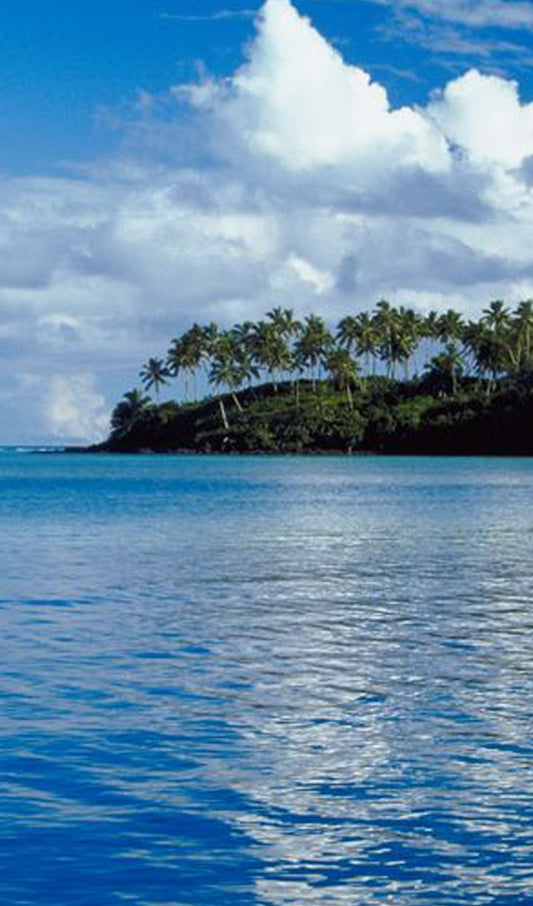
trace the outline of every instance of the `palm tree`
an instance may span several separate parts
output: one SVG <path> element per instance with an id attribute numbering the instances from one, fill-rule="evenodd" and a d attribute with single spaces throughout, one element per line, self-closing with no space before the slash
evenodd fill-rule
<path id="1" fill-rule="evenodd" d="M 183 347 L 181 338 L 173 338 L 167 354 L 166 365 L 167 370 L 170 376 L 177 377 L 182 369 L 183 355 Z"/>
<path id="2" fill-rule="evenodd" d="M 375 359 L 377 348 L 377 339 L 375 327 L 372 317 L 367 312 L 363 312 L 356 316 L 356 352 L 358 356 L 364 356 L 367 376 L 369 374 L 371 357 L 373 361 L 373 372 L 375 369 Z"/>
<path id="3" fill-rule="evenodd" d="M 486 396 L 490 396 L 498 374 L 504 370 L 508 360 L 505 349 L 499 339 L 482 318 L 480 322 L 469 322 L 463 332 L 463 341 L 466 349 L 471 353 L 474 360 L 476 374 L 487 379 L 486 386 Z"/>
<path id="4" fill-rule="evenodd" d="M 168 383 L 169 371 L 163 360 L 156 358 L 150 358 L 148 362 L 141 369 L 139 373 L 142 383 L 147 391 L 154 387 L 157 399 L 159 396 L 160 387 Z"/>
<path id="5" fill-rule="evenodd" d="M 239 412 L 243 411 L 237 392 L 244 382 L 253 376 L 257 377 L 258 373 L 247 350 L 239 346 L 234 335 L 231 331 L 226 331 L 220 334 L 211 355 L 211 366 L 209 374 L 209 382 L 216 387 L 226 386 Z M 228 422 L 222 397 L 218 400 L 225 429 L 229 430 Z"/>
<path id="6" fill-rule="evenodd" d="M 333 338 L 324 321 L 320 316 L 310 315 L 305 318 L 301 333 L 296 342 L 294 349 L 294 360 L 297 367 L 302 368 L 307 367 L 310 371 L 312 380 L 313 390 L 316 391 L 316 381 L 318 368 L 324 361 L 326 355 L 333 345 Z"/>
<path id="7" fill-rule="evenodd" d="M 488 308 L 483 310 L 483 316 L 480 323 L 488 331 L 484 347 L 487 366 L 492 375 L 492 381 L 496 380 L 497 374 L 506 371 L 516 371 L 518 365 L 516 349 L 513 342 L 513 324 L 510 312 L 502 300 L 497 300 L 490 303 Z"/>
<path id="8" fill-rule="evenodd" d="M 277 307 L 267 312 L 266 316 L 275 328 L 280 336 L 287 340 L 291 337 L 295 336 L 301 329 L 301 324 L 294 316 L 293 309 Z"/>
<path id="9" fill-rule="evenodd" d="M 189 402 L 189 378 L 195 375 L 200 359 L 198 351 L 188 340 L 186 334 L 179 338 L 174 338 L 167 354 L 167 369 L 169 374 L 176 378 L 181 371 L 185 373 L 184 381 L 184 392 L 185 400 Z"/>
<path id="10" fill-rule="evenodd" d="M 483 314 L 482 321 L 486 323 L 489 328 L 497 334 L 502 333 L 511 324 L 511 317 L 509 309 L 505 307 L 504 301 L 497 300 L 490 303 L 488 308 L 483 310 Z"/>
<path id="11" fill-rule="evenodd" d="M 272 380 L 276 393 L 278 388 L 278 378 L 280 373 L 289 369 L 293 363 L 291 353 L 284 337 L 285 331 L 276 326 L 273 322 L 260 321 L 252 328 L 248 345 L 251 350 L 252 355 L 259 369 L 265 369 Z"/>
<path id="12" fill-rule="evenodd" d="M 387 345 L 384 349 L 384 356 L 390 369 L 390 375 L 394 380 L 396 376 L 396 364 L 402 364 L 404 369 L 404 379 L 408 380 L 408 368 L 409 360 L 416 346 L 416 340 L 409 330 L 404 329 L 402 323 L 398 320 L 390 329 Z"/>
<path id="13" fill-rule="evenodd" d="M 356 349 L 359 337 L 359 330 L 358 319 L 356 316 L 348 315 L 343 318 L 339 323 L 337 329 L 337 339 L 341 346 L 346 348 L 349 351 Z"/>
<path id="14" fill-rule="evenodd" d="M 533 332 L 533 300 L 529 299 L 519 303 L 515 312 L 514 327 L 516 338 L 517 366 L 517 370 L 530 370 L 532 365 L 531 358 L 531 339 Z"/>
<path id="15" fill-rule="evenodd" d="M 208 355 L 209 343 L 205 328 L 196 323 L 181 337 L 180 345 L 181 367 L 193 380 L 194 392 L 194 396 L 197 397 L 197 373 L 200 365 Z"/>
<path id="16" fill-rule="evenodd" d="M 481 373 L 478 364 L 478 357 L 477 352 L 482 339 L 485 335 L 486 331 L 484 325 L 471 320 L 464 325 L 462 336 L 463 353 L 469 362 L 469 370 L 474 370 L 479 376 Z"/>
<path id="17" fill-rule="evenodd" d="M 464 328 L 464 324 L 460 313 L 452 309 L 449 309 L 438 318 L 437 327 L 438 336 L 444 343 L 455 342 L 461 339 Z"/>
<path id="18" fill-rule="evenodd" d="M 281 337 L 273 337 L 271 342 L 268 345 L 265 351 L 266 355 L 265 362 L 268 372 L 272 375 L 273 379 L 275 392 L 277 392 L 278 386 L 277 381 L 280 374 L 291 369 L 293 362 L 293 357 L 291 351 Z"/>
<path id="19" fill-rule="evenodd" d="M 387 368 L 387 377 L 394 377 L 395 364 L 394 355 L 392 351 L 393 339 L 393 332 L 397 326 L 397 314 L 388 301 L 382 298 L 377 304 L 375 313 L 372 320 L 376 334 L 376 342 L 380 357 L 386 362 Z"/>
<path id="20" fill-rule="evenodd" d="M 255 334 L 256 326 L 253 321 L 247 320 L 241 323 L 234 324 L 230 332 L 237 344 L 243 348 L 251 350 L 253 343 L 253 339 Z"/>
<path id="21" fill-rule="evenodd" d="M 212 321 L 209 325 L 203 326 L 196 323 L 180 337 L 174 338 L 167 353 L 166 363 L 167 373 L 173 377 L 177 377 L 180 372 L 184 372 L 184 391 L 185 399 L 189 400 L 189 379 L 193 377 L 195 394 L 197 397 L 196 383 L 199 366 L 206 362 L 217 340 L 218 334 L 218 326 Z"/>
<path id="22" fill-rule="evenodd" d="M 214 356 L 210 371 L 209 378 L 210 382 L 216 387 L 226 386 L 230 392 L 238 410 L 242 412 L 242 406 L 236 394 L 243 381 L 243 375 L 240 363 L 225 352 L 217 352 Z"/>
<path id="23" fill-rule="evenodd" d="M 142 393 L 143 392 L 136 388 L 125 393 L 122 400 L 117 404 L 112 413 L 111 418 L 111 424 L 112 434 L 116 437 L 122 436 L 128 432 L 143 414 L 149 410 L 153 405 L 150 397 Z"/>
<path id="24" fill-rule="evenodd" d="M 353 409 L 353 399 L 351 386 L 356 384 L 358 379 L 359 369 L 357 362 L 353 359 L 348 351 L 344 349 L 334 349 L 327 353 L 325 360 L 325 364 L 334 382 L 338 385 L 341 390 L 346 388 L 346 392 L 349 406 Z"/>
<path id="25" fill-rule="evenodd" d="M 403 361 L 405 372 L 405 379 L 408 379 L 409 362 L 411 358 L 415 353 L 417 349 L 421 335 L 421 320 L 413 309 L 407 308 L 400 306 L 397 316 L 400 339 L 396 341 L 401 350 L 402 354 L 401 362 Z"/>
<path id="26" fill-rule="evenodd" d="M 429 354 L 435 343 L 439 338 L 439 315 L 435 310 L 431 310 L 420 322 L 420 336 L 429 342 L 424 345 L 425 349 L 424 353 L 425 361 L 425 365 L 427 365 L 429 360 Z"/>
<path id="27" fill-rule="evenodd" d="M 215 347 L 219 334 L 219 327 L 215 322 L 211 322 L 207 325 L 204 325 L 201 329 L 202 333 L 203 355 L 203 362 L 208 358 Z"/>
<path id="28" fill-rule="evenodd" d="M 349 351 L 355 351 L 356 356 L 364 356 L 366 372 L 368 375 L 370 368 L 370 357 L 375 355 L 377 339 L 376 332 L 376 328 L 372 318 L 366 312 L 362 312 L 355 316 L 347 315 L 339 323 L 337 329 L 337 339 L 341 346 L 346 348 Z"/>
<path id="29" fill-rule="evenodd" d="M 457 395 L 459 377 L 463 374 L 464 366 L 462 356 L 456 344 L 454 343 L 448 343 L 444 351 L 434 356 L 426 367 L 428 373 L 428 377 L 441 389 L 445 392 L 451 389 L 453 396 Z"/>
<path id="30" fill-rule="evenodd" d="M 422 332 L 423 336 L 429 339 L 434 340 L 438 339 L 439 335 L 439 318 L 438 314 L 435 310 L 431 310 L 422 321 Z"/>

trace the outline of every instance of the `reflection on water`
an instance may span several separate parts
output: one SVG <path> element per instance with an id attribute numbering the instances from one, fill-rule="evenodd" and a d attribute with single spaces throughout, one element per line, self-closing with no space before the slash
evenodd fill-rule
<path id="1" fill-rule="evenodd" d="M 531 569 L 533 460 L 193 458 L 21 457 L 4 455 L 0 464 L 2 564 L 1 768 L 6 782 L 2 795 L 2 901 L 11 904 L 235 904 L 241 906 L 380 904 L 437 906 L 530 903 L 533 878 L 533 765 L 531 736 L 533 628 Z"/>

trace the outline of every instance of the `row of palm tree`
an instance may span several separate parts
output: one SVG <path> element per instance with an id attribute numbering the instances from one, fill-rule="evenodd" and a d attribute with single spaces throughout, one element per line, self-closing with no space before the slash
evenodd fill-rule
<path id="1" fill-rule="evenodd" d="M 423 372 L 447 373 L 456 392 L 460 375 L 467 374 L 483 378 L 489 394 L 499 377 L 533 370 L 533 300 L 522 301 L 512 312 L 501 300 L 491 302 L 478 321 L 465 321 L 460 313 L 451 309 L 441 315 L 434 311 L 425 316 L 402 306 L 397 308 L 382 299 L 371 313 L 365 312 L 345 316 L 332 332 L 322 317 L 312 314 L 301 321 L 295 319 L 292 309 L 277 307 L 268 312 L 263 320 L 239 323 L 228 329 L 220 329 L 214 322 L 207 325 L 194 324 L 182 335 L 173 339 L 165 359 L 151 357 L 139 372 L 145 391 L 155 390 L 156 397 L 171 378 L 183 378 L 185 400 L 198 397 L 198 374 L 204 370 L 210 385 L 216 389 L 226 389 L 232 396 L 237 409 L 242 407 L 236 391 L 259 380 L 270 380 L 276 391 L 281 378 L 292 377 L 298 398 L 300 377 L 306 375 L 315 387 L 317 379 L 326 373 L 337 384 L 345 389 L 351 405 L 351 390 L 362 376 L 382 372 L 395 379 L 400 366 L 404 379 Z M 421 352 L 425 356 L 422 364 L 418 357 Z"/>

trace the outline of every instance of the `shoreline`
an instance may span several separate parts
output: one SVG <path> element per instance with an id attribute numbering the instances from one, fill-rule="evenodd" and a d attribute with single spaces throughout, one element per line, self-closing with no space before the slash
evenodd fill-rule
<path id="1" fill-rule="evenodd" d="M 295 452 L 252 450 L 241 451 L 237 450 L 231 451 L 179 450 L 158 450 L 146 449 L 116 450 L 67 447 L 59 451 L 31 451 L 31 453 L 48 455 L 52 454 L 67 455 L 113 456 L 158 457 L 209 457 L 240 458 L 244 457 L 263 458 L 295 458 L 299 457 L 336 458 L 367 458 L 371 457 L 388 458 L 487 458 L 533 459 L 533 452 L 456 451 L 439 451 L 415 450 L 407 451 L 355 450 L 351 452 L 339 450 L 307 450 Z"/>

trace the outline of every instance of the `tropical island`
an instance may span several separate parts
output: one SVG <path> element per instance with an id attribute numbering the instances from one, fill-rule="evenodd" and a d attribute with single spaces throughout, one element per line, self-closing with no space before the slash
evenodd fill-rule
<path id="1" fill-rule="evenodd" d="M 89 448 L 90 452 L 307 453 L 357 452 L 533 455 L 533 300 L 521 301 L 512 312 L 501 300 L 491 302 L 478 321 L 465 321 L 456 310 L 422 316 L 410 308 L 394 307 L 382 299 L 372 311 L 345 316 L 333 330 L 316 314 L 297 321 L 291 309 L 273 308 L 258 322 L 247 321 L 222 330 L 215 324 L 196 324 L 171 342 L 166 358 L 150 358 L 140 371 L 142 387 L 127 392 L 112 412 L 110 437 L 103 443 Z M 181 382 L 181 400 L 159 401 L 159 393 L 172 379 Z M 200 397 L 198 385 L 211 392 Z"/>

